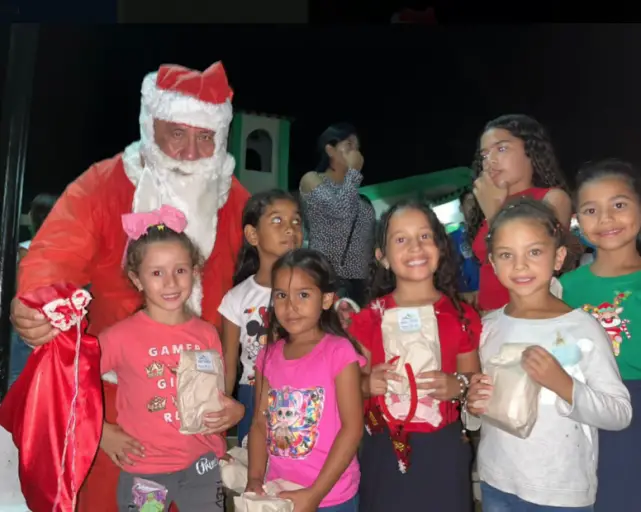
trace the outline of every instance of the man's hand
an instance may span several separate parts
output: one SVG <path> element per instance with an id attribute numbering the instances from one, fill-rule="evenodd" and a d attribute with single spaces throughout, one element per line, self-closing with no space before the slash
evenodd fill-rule
<path id="1" fill-rule="evenodd" d="M 17 333 L 28 344 L 35 347 L 42 345 L 50 341 L 59 334 L 58 330 L 53 328 L 51 324 L 42 313 L 37 310 L 28 307 L 16 297 L 11 301 L 11 320 Z"/>
<path id="2" fill-rule="evenodd" d="M 123 469 L 125 465 L 133 466 L 136 464 L 129 458 L 129 454 L 133 454 L 139 457 L 144 457 L 144 447 L 136 440 L 130 436 L 117 424 L 110 424 L 105 422 L 103 426 L 103 431 L 100 443 L 100 447 L 111 459 L 119 468 Z"/>

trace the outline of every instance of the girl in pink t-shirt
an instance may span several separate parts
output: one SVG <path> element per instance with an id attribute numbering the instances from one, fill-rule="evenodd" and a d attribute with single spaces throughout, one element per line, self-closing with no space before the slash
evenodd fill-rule
<path id="1" fill-rule="evenodd" d="M 105 330 L 100 336 L 102 374 L 114 372 L 118 380 L 116 404 L 117 425 L 104 424 L 104 428 L 114 431 L 108 439 L 103 436 L 101 447 L 121 469 L 117 491 L 118 510 L 123 512 L 141 507 L 140 500 L 150 496 L 164 504 L 158 510 L 165 510 L 172 501 L 183 512 L 224 511 L 224 499 L 218 462 L 226 453 L 226 443 L 221 434 L 242 419 L 244 406 L 221 393 L 222 411 L 205 415 L 204 421 L 207 431 L 198 435 L 185 435 L 180 432 L 180 421 L 176 407 L 176 371 L 182 350 L 215 350 L 222 353 L 220 340 L 214 327 L 193 314 L 188 306 L 198 268 L 199 256 L 196 248 L 184 232 L 186 220 L 182 213 L 165 205 L 156 212 L 123 215 L 123 225 L 130 238 L 126 256 L 126 269 L 133 284 L 144 296 L 144 307 L 137 313 Z M 153 488 L 165 490 L 159 494 L 154 493 Z"/>
<path id="2" fill-rule="evenodd" d="M 294 501 L 295 512 L 356 512 L 358 508 L 358 489 L 361 472 L 355 455 L 363 432 L 363 412 L 360 369 L 365 363 L 359 348 L 344 331 L 333 307 L 337 278 L 328 260 L 319 252 L 307 249 L 298 249 L 283 256 L 274 264 L 272 272 L 272 302 L 269 325 L 275 326 L 268 336 L 268 344 L 258 356 L 256 364 L 256 408 L 249 436 L 249 477 L 247 491 L 263 494 L 263 482 L 280 479 L 300 485 L 302 490 L 281 493 L 281 497 Z"/>

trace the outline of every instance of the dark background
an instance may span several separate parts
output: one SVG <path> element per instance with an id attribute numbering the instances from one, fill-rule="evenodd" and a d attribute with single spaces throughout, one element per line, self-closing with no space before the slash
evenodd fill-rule
<path id="1" fill-rule="evenodd" d="M 301 175 L 316 165 L 315 138 L 330 122 L 351 120 L 360 131 L 366 162 L 364 170 L 367 184 L 469 164 L 475 149 L 476 140 L 485 122 L 503 113 L 521 112 L 533 115 L 548 127 L 565 171 L 570 180 L 580 162 L 610 155 L 641 161 L 641 74 L 638 63 L 641 52 L 641 27 L 634 25 L 440 25 L 430 27 L 402 25 L 314 27 L 306 26 L 211 26 L 45 25 L 41 29 L 33 95 L 31 125 L 23 203 L 23 211 L 38 192 L 58 192 L 93 162 L 112 156 L 138 137 L 139 90 L 143 76 L 167 61 L 202 70 L 217 59 L 223 61 L 236 94 L 234 100 L 236 110 L 257 111 L 292 117 L 290 188 L 295 188 Z M 0 40 L 2 59 L 6 54 L 6 30 Z M 0 80 L 6 65 L 0 60 Z"/>

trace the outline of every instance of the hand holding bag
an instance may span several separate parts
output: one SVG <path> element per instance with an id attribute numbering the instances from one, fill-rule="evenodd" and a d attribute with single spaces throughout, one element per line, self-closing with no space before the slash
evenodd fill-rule
<path id="1" fill-rule="evenodd" d="M 97 338 L 85 333 L 87 326 L 86 309 L 91 299 L 89 292 L 68 283 L 39 288 L 20 297 L 21 301 L 30 308 L 40 311 L 60 333 L 51 341 L 34 349 L 18 379 L 9 390 L 0 407 L 0 425 L 10 432 L 19 454 L 19 474 L 22 491 L 29 509 L 34 512 L 66 512 L 75 509 L 77 494 L 84 481 L 98 449 L 103 424 L 103 399 L 100 372 L 100 351 Z"/>
<path id="2" fill-rule="evenodd" d="M 538 415 L 538 406 L 541 387 L 528 376 L 521 364 L 522 354 L 530 345 L 529 344 L 503 344 L 499 353 L 490 359 L 487 363 L 484 372 L 491 380 L 493 390 L 487 402 L 483 416 L 484 421 L 517 437 L 524 439 L 529 436 L 536 422 Z"/>
<path id="3" fill-rule="evenodd" d="M 393 422 L 399 420 L 405 423 L 414 422 L 429 423 L 437 427 L 442 421 L 439 406 L 439 401 L 431 398 L 428 390 L 416 388 L 416 376 L 421 373 L 441 370 L 441 355 L 437 321 L 433 305 L 415 308 L 395 308 L 386 310 L 383 315 L 382 330 L 386 361 L 396 365 L 396 370 L 404 379 L 400 382 L 388 380 L 388 391 L 381 403 L 387 419 Z"/>
<path id="4" fill-rule="evenodd" d="M 292 491 L 303 489 L 303 487 L 297 484 L 283 480 L 278 479 L 273 481 L 268 482 L 264 485 L 265 495 L 259 495 L 249 492 L 244 493 L 240 496 L 234 498 L 234 504 L 235 512 L 294 512 L 294 504 L 289 500 L 283 499 L 278 497 L 279 492 Z"/>
<path id="5" fill-rule="evenodd" d="M 180 360 L 177 372 L 177 390 L 176 397 L 181 426 L 179 432 L 190 435 L 200 434 L 207 430 L 203 421 L 205 413 L 218 412 L 223 409 L 220 398 L 220 392 L 224 393 L 225 388 L 224 375 L 224 366 L 220 354 L 214 350 L 204 350 L 200 351 L 181 351 Z"/>
<path id="6" fill-rule="evenodd" d="M 231 459 L 230 461 L 224 460 L 220 460 L 221 476 L 222 482 L 224 487 L 238 494 L 242 494 L 247 485 L 248 479 L 248 451 L 246 448 L 234 447 L 227 452 Z"/>

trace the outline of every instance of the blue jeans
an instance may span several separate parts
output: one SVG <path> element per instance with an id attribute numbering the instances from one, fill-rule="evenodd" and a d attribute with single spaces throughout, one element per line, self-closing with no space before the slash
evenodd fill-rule
<path id="1" fill-rule="evenodd" d="M 321 512 L 358 512 L 359 506 L 359 502 L 358 495 L 348 501 L 338 505 L 328 507 L 324 507 L 317 509 Z"/>
<path id="2" fill-rule="evenodd" d="M 638 476 L 638 465 L 641 458 L 641 415 L 633 414 L 632 422 L 629 427 L 621 431 L 599 430 L 599 456 L 597 472 L 598 487 L 594 511 L 599 512 L 631 511 L 640 509 L 641 497 L 641 489 Z M 624 384 L 630 392 L 632 411 L 641 411 L 641 380 L 625 380 Z"/>
<path id="3" fill-rule="evenodd" d="M 12 385 L 21 373 L 32 350 L 19 336 L 12 327 L 11 332 L 10 366 L 9 385 Z"/>
<path id="4" fill-rule="evenodd" d="M 244 384 L 238 386 L 238 401 L 245 406 L 245 415 L 238 424 L 238 443 L 241 447 L 244 439 L 248 435 L 251 425 L 253 417 L 255 397 L 255 386 Z"/>
<path id="5" fill-rule="evenodd" d="M 503 492 L 481 481 L 481 490 L 483 511 L 486 512 L 593 512 L 593 506 L 581 507 L 559 507 L 539 505 L 527 502 L 521 499 L 516 495 Z"/>

